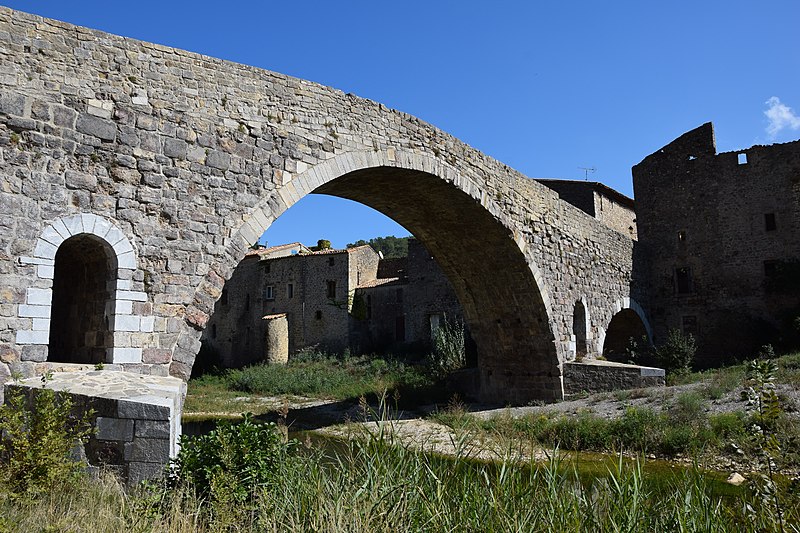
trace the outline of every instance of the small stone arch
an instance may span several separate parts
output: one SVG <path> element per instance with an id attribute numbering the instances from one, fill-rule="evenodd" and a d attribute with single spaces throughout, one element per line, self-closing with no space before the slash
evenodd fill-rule
<path id="1" fill-rule="evenodd" d="M 615 303 L 613 315 L 601 332 L 598 344 L 602 351 L 602 355 L 609 359 L 623 362 L 625 349 L 630 338 L 637 338 L 645 337 L 652 343 L 652 332 L 649 322 L 643 309 L 637 302 L 629 298 L 625 298 Z"/>
<path id="2" fill-rule="evenodd" d="M 31 286 L 26 289 L 24 304 L 19 304 L 18 317 L 30 320 L 30 328 L 17 330 L 16 343 L 22 347 L 21 360 L 48 362 L 53 307 L 54 283 L 57 255 L 66 242 L 68 247 L 77 242 L 83 242 L 103 250 L 106 254 L 110 274 L 107 286 L 108 295 L 103 312 L 106 323 L 103 362 L 121 364 L 142 362 L 142 346 L 134 340 L 133 333 L 153 332 L 154 318 L 141 313 L 136 304 L 147 302 L 147 294 L 141 291 L 132 290 L 133 277 L 137 267 L 137 257 L 133 245 L 123 232 L 110 220 L 89 212 L 58 218 L 47 226 L 38 237 L 32 255 L 19 258 L 20 263 L 35 267 L 35 276 Z"/>
<path id="3" fill-rule="evenodd" d="M 572 331 L 570 339 L 570 348 L 569 352 L 572 359 L 581 359 L 588 355 L 589 349 L 590 322 L 585 299 L 581 298 L 576 301 L 573 309 L 572 322 Z"/>

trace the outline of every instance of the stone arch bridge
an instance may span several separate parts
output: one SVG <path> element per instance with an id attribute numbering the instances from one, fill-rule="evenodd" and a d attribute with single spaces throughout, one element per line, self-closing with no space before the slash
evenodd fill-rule
<path id="1" fill-rule="evenodd" d="M 598 353 L 613 315 L 628 308 L 643 316 L 632 281 L 634 241 L 559 199 L 556 193 L 411 115 L 317 84 L 250 67 L 0 8 L 0 375 L 2 379 L 15 370 L 27 375 L 70 364 L 99 362 L 142 373 L 188 377 L 200 345 L 199 338 L 224 283 L 245 251 L 278 216 L 312 191 L 353 199 L 383 212 L 413 232 L 429 249 L 453 284 L 478 347 L 481 397 L 513 403 L 563 397 L 562 364 L 575 356 L 574 321 L 578 304 L 588 354 Z"/>

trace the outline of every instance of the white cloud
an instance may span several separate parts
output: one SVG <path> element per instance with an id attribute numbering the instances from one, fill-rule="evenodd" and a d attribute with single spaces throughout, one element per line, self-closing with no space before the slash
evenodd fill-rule
<path id="1" fill-rule="evenodd" d="M 782 103 L 778 97 L 774 96 L 765 101 L 769 108 L 764 113 L 768 119 L 769 123 L 766 129 L 767 134 L 773 139 L 784 129 L 796 130 L 800 130 L 800 116 L 796 115 L 794 111 L 789 107 Z"/>

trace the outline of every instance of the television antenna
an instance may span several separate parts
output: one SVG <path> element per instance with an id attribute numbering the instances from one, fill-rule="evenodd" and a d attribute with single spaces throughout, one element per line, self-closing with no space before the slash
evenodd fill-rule
<path id="1" fill-rule="evenodd" d="M 589 172 L 594 173 L 597 169 L 594 167 L 578 167 L 579 169 L 584 171 L 585 175 L 585 181 L 588 181 L 588 174 Z"/>

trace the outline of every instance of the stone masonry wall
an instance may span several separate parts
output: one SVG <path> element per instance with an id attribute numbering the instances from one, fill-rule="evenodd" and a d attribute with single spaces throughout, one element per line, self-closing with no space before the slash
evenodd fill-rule
<path id="1" fill-rule="evenodd" d="M 171 458 L 177 456 L 181 425 L 181 414 L 186 385 L 176 378 L 137 375 L 125 372 L 104 370 L 94 371 L 54 373 L 44 386 L 40 378 L 32 378 L 4 385 L 6 396 L 17 391 L 25 395 L 31 406 L 34 397 L 44 387 L 70 396 L 77 413 L 93 412 L 90 422 L 96 430 L 84 447 L 83 456 L 92 469 L 112 468 L 128 486 L 136 486 L 140 481 L 160 477 Z"/>
<path id="2" fill-rule="evenodd" d="M 717 154 L 712 124 L 708 123 L 685 134 L 633 167 L 634 186 L 639 209 L 640 243 L 650 266 L 643 277 L 652 288 L 649 304 L 656 341 L 664 339 L 671 328 L 696 335 L 701 365 L 713 365 L 732 358 L 753 356 L 763 343 L 776 341 L 789 319 L 800 314 L 800 293 L 796 280 L 800 264 L 800 142 L 766 146 L 754 146 L 741 151 Z"/>
<path id="3" fill-rule="evenodd" d="M 560 362 L 567 358 L 574 302 L 584 298 L 588 309 L 590 354 L 598 351 L 597 343 L 618 302 L 642 299 L 641 288 L 632 284 L 633 242 L 559 199 L 555 193 L 414 117 L 326 87 L 263 70 L 0 8 L 0 208 L 5 215 L 0 222 L 0 373 L 31 370 L 47 357 L 48 317 L 26 313 L 35 302 L 44 302 L 36 311 L 45 314 L 52 284 L 50 253 L 59 247 L 46 233 L 54 222 L 79 217 L 72 234 L 93 233 L 100 224 L 119 261 L 112 322 L 118 323 L 107 361 L 137 372 L 167 373 L 187 379 L 200 345 L 199 338 L 225 282 L 249 245 L 286 209 L 312 190 L 339 195 L 376 207 L 410 229 L 433 253 L 457 293 L 478 348 L 483 398 L 523 403 L 533 398 L 555 399 L 562 395 Z"/>

